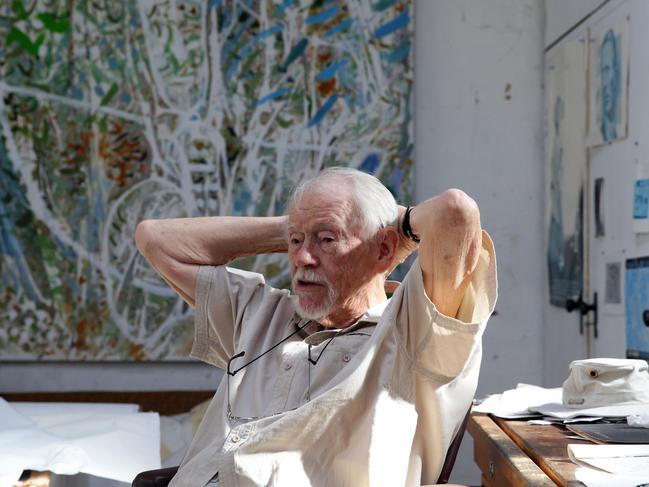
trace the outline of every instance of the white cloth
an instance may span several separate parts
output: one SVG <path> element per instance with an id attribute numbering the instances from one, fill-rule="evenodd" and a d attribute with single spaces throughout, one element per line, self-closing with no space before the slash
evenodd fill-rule
<path id="1" fill-rule="evenodd" d="M 481 336 L 496 301 L 497 289 L 495 256 L 491 240 L 485 232 L 480 259 L 456 319 L 441 315 L 425 294 L 420 265 L 416 259 L 403 283 L 383 309 L 371 309 L 361 321 L 378 323 L 368 328 L 363 322 L 337 336 L 328 346 L 315 367 L 307 361 L 309 343 L 315 358 L 336 331 L 311 329 L 308 336 L 297 335 L 230 379 L 232 411 L 237 416 L 268 416 L 262 419 L 242 422 L 227 420 L 227 375 L 223 379 L 176 477 L 169 486 L 204 486 L 218 471 L 220 483 L 229 486 L 394 486 L 436 482 L 449 445 L 471 403 L 476 388 L 481 356 Z M 196 284 L 196 332 L 192 356 L 225 369 L 229 358 L 244 350 L 246 356 L 233 360 L 234 369 L 272 347 L 294 330 L 295 298 L 285 291 L 268 287 L 261 275 L 224 267 L 201 267 Z M 310 374 L 311 401 L 306 402 Z"/>

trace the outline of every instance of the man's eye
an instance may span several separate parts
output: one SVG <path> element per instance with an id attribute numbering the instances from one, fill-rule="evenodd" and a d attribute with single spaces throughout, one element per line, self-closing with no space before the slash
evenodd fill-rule
<path id="1" fill-rule="evenodd" d="M 330 243 L 334 242 L 334 238 L 332 237 L 323 237 L 321 240 L 325 243 Z"/>
<path id="2" fill-rule="evenodd" d="M 300 239 L 296 238 L 291 238 L 290 241 L 291 244 L 294 245 L 298 245 L 300 243 Z"/>

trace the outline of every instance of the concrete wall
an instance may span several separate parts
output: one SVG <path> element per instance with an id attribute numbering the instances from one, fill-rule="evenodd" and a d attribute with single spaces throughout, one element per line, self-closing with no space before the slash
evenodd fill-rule
<path id="1" fill-rule="evenodd" d="M 545 24 L 545 47 L 549 46 L 581 20 L 600 5 L 607 2 L 609 0 L 580 0 L 576 1 L 556 0 L 545 0 L 545 13 L 546 17 Z"/>
<path id="2" fill-rule="evenodd" d="M 483 366 L 477 396 L 498 392 L 522 382 L 541 384 L 543 367 L 542 345 L 543 279 L 543 197 L 542 118 L 543 4 L 536 0 L 471 0 L 431 1 L 421 0 L 416 5 L 416 195 L 420 200 L 450 187 L 461 187 L 476 200 L 481 209 L 482 223 L 495 242 L 499 269 L 499 300 L 496 307 L 498 313 L 490 322 L 484 338 Z M 462 483 L 479 485 L 479 473 L 472 461 L 472 442 L 466 435 L 452 480 Z"/>

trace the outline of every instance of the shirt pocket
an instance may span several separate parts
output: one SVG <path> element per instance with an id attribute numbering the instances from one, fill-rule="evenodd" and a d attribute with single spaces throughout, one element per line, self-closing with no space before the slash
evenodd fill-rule
<path id="1" fill-rule="evenodd" d="M 310 382 L 311 398 L 318 395 L 331 387 L 329 384 L 336 375 L 346 367 L 350 366 L 354 366 L 354 359 L 363 346 L 367 343 L 371 336 L 371 334 L 361 330 L 336 337 L 327 345 L 328 340 L 325 340 L 316 346 L 312 346 L 311 353 L 311 358 L 316 364 L 309 362 L 308 365 L 310 369 Z"/>

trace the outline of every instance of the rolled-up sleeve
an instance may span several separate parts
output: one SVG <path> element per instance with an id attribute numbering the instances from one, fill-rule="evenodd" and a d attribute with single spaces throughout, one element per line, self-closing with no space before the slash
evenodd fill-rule
<path id="1" fill-rule="evenodd" d="M 497 278 L 495 253 L 492 240 L 487 233 L 483 231 L 483 243 L 478 263 L 455 318 L 440 313 L 425 292 L 421 268 L 418 259 L 414 262 L 401 287 L 402 299 L 396 317 L 396 332 L 402 345 L 402 350 L 416 371 L 439 383 L 445 383 L 450 381 L 461 373 L 479 342 L 489 317 L 493 311 L 497 297 Z"/>
<path id="2" fill-rule="evenodd" d="M 201 266 L 197 275 L 195 291 L 195 320 L 194 341 L 190 356 L 224 369 L 230 357 L 234 355 L 246 313 L 250 312 L 263 293 L 265 283 L 263 275 L 224 266 Z"/>

